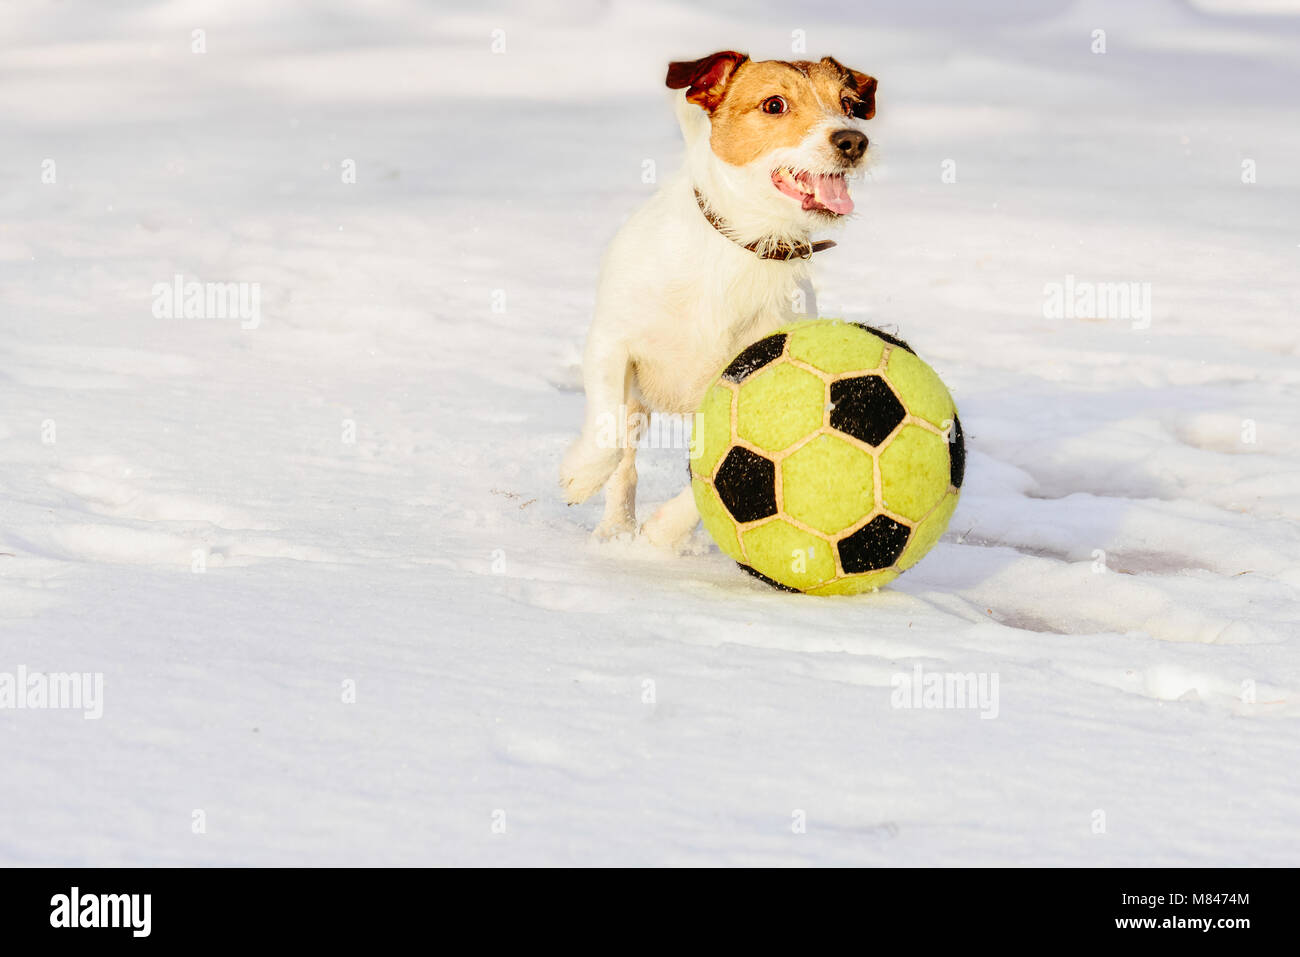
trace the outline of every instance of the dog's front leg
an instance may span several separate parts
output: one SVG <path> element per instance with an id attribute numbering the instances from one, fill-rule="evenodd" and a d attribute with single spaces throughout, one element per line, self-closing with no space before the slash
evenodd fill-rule
<path id="1" fill-rule="evenodd" d="M 682 492 L 658 508 L 642 527 L 641 532 L 652 544 L 664 547 L 674 547 L 689 535 L 699 521 L 699 515 L 692 487 L 688 485 Z"/>
<path id="2" fill-rule="evenodd" d="M 567 451 L 561 464 L 561 485 L 569 505 L 586 501 L 608 479 L 618 466 L 623 452 L 621 438 L 624 434 L 630 359 L 625 345 L 593 338 L 585 351 L 583 366 L 586 407 L 582 432 Z"/>
<path id="3" fill-rule="evenodd" d="M 595 531 L 596 538 L 607 539 L 636 530 L 635 505 L 637 476 L 635 461 L 639 442 L 648 422 L 647 414 L 642 404 L 633 397 L 627 401 L 626 442 L 620 461 L 605 486 L 605 510 L 603 519 Z"/>

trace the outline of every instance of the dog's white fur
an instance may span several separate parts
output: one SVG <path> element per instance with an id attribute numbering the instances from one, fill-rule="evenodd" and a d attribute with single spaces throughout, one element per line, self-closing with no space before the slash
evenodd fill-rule
<path id="1" fill-rule="evenodd" d="M 687 414 L 696 411 L 713 377 L 741 349 L 797 317 L 796 304 L 801 297 L 806 311 L 816 314 L 806 260 L 764 260 L 741 245 L 752 241 L 799 242 L 834 222 L 828 216 L 807 210 L 772 186 L 771 171 L 781 166 L 814 172 L 845 172 L 828 140 L 831 130 L 866 127 L 827 104 L 825 116 L 794 149 L 776 149 L 741 167 L 725 163 L 710 148 L 711 117 L 682 93 L 676 93 L 676 111 L 686 145 L 685 166 L 627 221 L 612 241 L 602 263 L 595 312 L 582 361 L 587 404 L 582 433 L 566 453 L 561 468 L 561 484 L 569 503 L 581 503 L 606 483 L 606 509 L 596 535 L 606 537 L 635 530 L 636 439 L 646 411 Z M 655 512 L 640 530 L 655 544 L 674 545 L 687 536 L 699 520 L 690 486 Z M 709 223 L 698 207 L 694 191 L 698 188 L 714 214 L 727 224 L 733 241 Z M 610 444 L 608 424 L 627 414 L 626 442 Z"/>

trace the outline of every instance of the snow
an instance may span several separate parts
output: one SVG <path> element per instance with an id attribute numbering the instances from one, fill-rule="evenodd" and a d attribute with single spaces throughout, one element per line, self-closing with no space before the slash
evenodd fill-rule
<path id="1" fill-rule="evenodd" d="M 5 7 L 0 61 L 0 576 L 0 671 L 103 673 L 103 718 L 66 710 L 0 710 L 0 864 L 1295 864 L 1300 848 L 1293 763 L 1300 740 L 1300 258 L 1297 4 L 1269 0 L 1238 16 L 1227 3 L 876 3 L 676 3 L 452 4 L 71 1 Z M 813 57 L 828 53 L 881 79 L 873 175 L 854 189 L 860 212 L 817 263 L 821 314 L 863 319 L 904 335 L 942 374 L 958 399 L 970 451 L 965 492 L 947 536 L 917 568 L 873 596 L 822 600 L 777 593 L 742 574 L 702 536 L 675 558 L 636 541 L 590 542 L 600 503 L 566 509 L 557 493 L 557 461 L 581 418 L 577 366 L 601 250 L 622 220 L 679 161 L 679 138 L 661 79 L 666 61 L 732 47 L 787 59 L 796 29 Z M 154 288 L 183 281 L 260 283 L 261 319 L 155 317 Z M 1079 283 L 1150 283 L 1150 317 L 1046 319 L 1046 286 Z M 974 708 L 893 708 L 894 682 L 922 673 L 997 677 L 996 717 Z M 683 451 L 642 451 L 642 513 L 680 487 Z"/>

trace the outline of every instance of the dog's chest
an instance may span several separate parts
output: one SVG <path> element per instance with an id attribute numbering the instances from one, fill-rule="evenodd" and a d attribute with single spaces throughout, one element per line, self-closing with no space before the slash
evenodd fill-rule
<path id="1" fill-rule="evenodd" d="M 655 324 L 637 352 L 638 385 L 653 407 L 666 411 L 689 412 L 697 407 L 712 378 L 738 351 L 792 319 L 802 271 L 796 264 L 766 262 L 753 257 L 753 262 L 730 263 L 731 269 L 702 270 L 688 280 L 674 284 L 665 322 Z"/>
<path id="2" fill-rule="evenodd" d="M 800 280 L 805 273 L 802 264 L 767 261 L 742 251 L 739 264 L 717 272 L 697 301 L 708 304 L 700 310 L 698 328 L 704 340 L 729 356 L 793 317 Z"/>

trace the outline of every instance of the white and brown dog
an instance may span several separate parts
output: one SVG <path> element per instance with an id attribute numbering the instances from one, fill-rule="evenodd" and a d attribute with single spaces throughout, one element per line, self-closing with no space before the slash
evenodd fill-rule
<path id="1" fill-rule="evenodd" d="M 635 450 L 648 410 L 689 415 L 697 409 L 713 377 L 742 348 L 794 319 L 801 289 L 808 293 L 807 259 L 833 242 L 811 242 L 810 234 L 841 219 L 853 209 L 845 178 L 866 164 L 868 143 L 863 122 L 874 115 L 877 80 L 827 57 L 818 62 L 755 61 L 731 51 L 668 66 L 667 86 L 678 91 L 677 113 L 686 143 L 685 167 L 626 222 L 606 251 L 583 361 L 586 407 L 583 430 L 564 457 L 560 479 L 567 501 L 576 505 L 606 485 L 606 509 L 597 533 L 601 538 L 635 530 Z M 655 544 L 674 545 L 691 532 L 698 518 L 690 486 L 656 511 L 640 530 Z M 609 441 L 610 421 L 619 422 L 619 441 Z"/>

